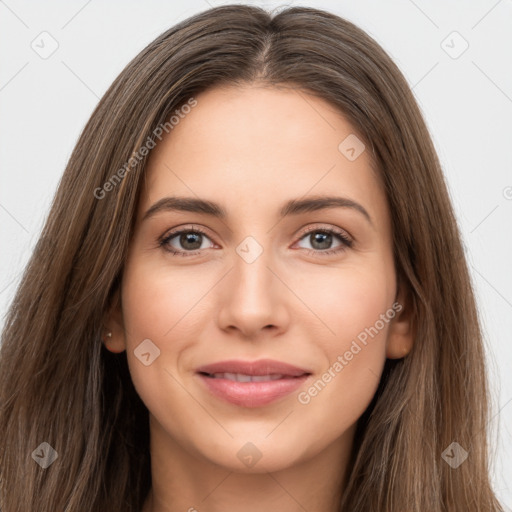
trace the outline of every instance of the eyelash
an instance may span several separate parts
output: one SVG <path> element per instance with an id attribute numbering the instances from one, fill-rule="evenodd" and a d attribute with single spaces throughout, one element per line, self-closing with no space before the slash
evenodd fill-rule
<path id="1" fill-rule="evenodd" d="M 341 252 L 353 246 L 353 241 L 345 234 L 341 231 L 331 228 L 326 228 L 310 227 L 302 233 L 298 240 L 299 241 L 306 237 L 310 233 L 315 232 L 332 235 L 336 236 L 340 241 L 342 245 L 334 249 L 321 250 L 309 249 L 304 249 L 310 255 L 315 255 L 327 256 Z M 162 237 L 158 240 L 158 246 L 162 248 L 173 255 L 187 257 L 196 255 L 202 250 L 190 251 L 180 251 L 169 248 L 168 243 L 175 237 L 184 233 L 198 233 L 208 238 L 210 238 L 206 232 L 196 225 L 195 227 L 174 231 Z"/>

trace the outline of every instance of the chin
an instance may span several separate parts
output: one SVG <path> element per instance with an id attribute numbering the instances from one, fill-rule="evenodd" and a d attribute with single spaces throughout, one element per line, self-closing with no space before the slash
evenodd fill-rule
<path id="1" fill-rule="evenodd" d="M 277 438 L 273 441 L 269 439 L 262 441 L 258 441 L 257 436 L 252 435 L 243 438 L 239 437 L 230 440 L 225 445 L 218 444 L 213 449 L 211 445 L 200 451 L 201 455 L 214 464 L 236 473 L 259 474 L 284 470 L 298 463 L 305 454 L 298 449 L 305 443 L 283 445 Z"/>

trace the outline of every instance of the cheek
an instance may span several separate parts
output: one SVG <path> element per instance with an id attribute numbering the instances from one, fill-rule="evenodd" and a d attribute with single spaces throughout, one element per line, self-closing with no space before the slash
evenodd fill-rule
<path id="1" fill-rule="evenodd" d="M 304 413 L 315 423 L 317 428 L 330 431 L 325 435 L 334 437 L 358 419 L 369 404 L 375 393 L 385 361 L 386 338 L 390 321 L 394 315 L 390 314 L 395 290 L 392 285 L 394 278 L 393 272 L 386 272 L 376 264 L 365 269 L 347 268 L 331 276 L 328 282 L 317 281 L 308 286 L 308 295 L 318 315 L 329 328 L 329 333 L 319 337 L 314 341 L 324 355 L 324 368 L 310 386 L 304 390 L 298 401 L 305 409 Z"/>
<path id="2" fill-rule="evenodd" d="M 346 267 L 342 269 L 331 269 L 327 273 L 324 269 L 297 284 L 296 288 L 301 290 L 300 294 L 306 304 L 316 315 L 303 316 L 301 322 L 308 321 L 318 323 L 319 318 L 323 326 L 322 335 L 315 340 L 315 344 L 321 344 L 323 352 L 332 357 L 339 354 L 340 350 L 348 350 L 351 340 L 356 338 L 367 329 L 371 328 L 390 307 L 393 301 L 394 291 L 392 284 L 394 280 L 394 273 L 388 269 L 381 268 L 377 263 L 373 265 L 354 267 Z M 386 331 L 379 322 L 380 330 L 384 336 Z"/>
<path id="3" fill-rule="evenodd" d="M 177 338 L 176 333 L 183 329 L 187 324 L 188 319 L 187 315 L 198 301 L 208 290 L 208 280 L 201 279 L 196 275 L 182 269 L 171 272 L 154 263 L 134 260 L 127 266 L 123 279 L 123 289 L 122 293 L 124 322 L 128 337 L 127 342 L 132 345 L 146 338 L 155 339 L 155 343 L 165 343 L 165 340 Z"/>
<path id="4" fill-rule="evenodd" d="M 154 390 L 168 389 L 178 392 L 180 387 L 172 376 L 177 376 L 178 364 L 181 356 L 197 337 L 191 329 L 201 329 L 197 322 L 190 322 L 194 317 L 194 306 L 207 290 L 207 283 L 185 272 L 163 272 L 161 266 L 134 259 L 128 262 L 123 276 L 122 295 L 122 304 L 127 356 L 132 380 L 139 394 L 150 410 L 156 410 L 159 404 Z M 148 352 L 150 356 L 140 357 Z M 177 396 L 170 392 L 168 396 Z"/>

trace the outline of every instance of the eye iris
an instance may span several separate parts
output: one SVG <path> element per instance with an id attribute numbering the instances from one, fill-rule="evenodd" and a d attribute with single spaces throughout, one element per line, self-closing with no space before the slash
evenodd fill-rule
<path id="1" fill-rule="evenodd" d="M 201 246 L 201 239 L 202 235 L 198 233 L 184 233 L 180 235 L 180 243 L 184 248 L 192 250 L 199 249 Z M 192 246 L 188 245 L 190 241 Z"/>
<path id="2" fill-rule="evenodd" d="M 327 233 L 316 232 L 316 233 L 311 235 L 312 246 L 316 249 L 327 249 L 329 248 L 331 243 L 332 243 L 332 235 Z M 320 247 L 314 247 L 317 242 L 320 244 Z"/>

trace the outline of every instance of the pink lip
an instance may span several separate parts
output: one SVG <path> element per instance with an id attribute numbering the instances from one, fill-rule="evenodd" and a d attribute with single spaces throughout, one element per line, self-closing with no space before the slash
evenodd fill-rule
<path id="1" fill-rule="evenodd" d="M 259 407 L 270 403 L 291 393 L 303 384 L 306 379 L 311 375 L 310 371 L 285 363 L 267 359 L 250 362 L 235 360 L 223 361 L 199 367 L 196 371 L 201 380 L 206 386 L 208 390 L 216 396 L 236 405 L 246 407 Z M 282 374 L 282 378 L 270 381 L 258 382 L 240 382 L 222 378 L 214 378 L 207 375 L 215 373 L 235 373 L 253 376 L 260 375 Z"/>

